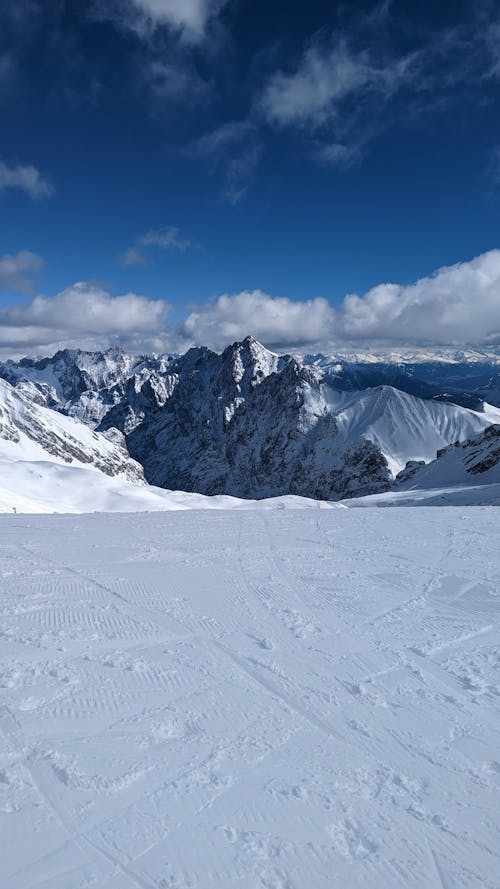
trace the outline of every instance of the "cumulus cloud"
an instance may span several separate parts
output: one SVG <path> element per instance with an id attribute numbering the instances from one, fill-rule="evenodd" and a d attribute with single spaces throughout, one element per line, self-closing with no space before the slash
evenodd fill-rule
<path id="1" fill-rule="evenodd" d="M 353 347 L 357 348 L 439 346 L 486 346 L 500 344 L 500 250 L 492 250 L 472 260 L 441 268 L 431 275 L 406 286 L 393 283 L 380 284 L 363 295 L 348 294 L 336 309 L 324 298 L 297 301 L 270 296 L 258 290 L 220 296 L 191 313 L 183 324 L 182 333 L 186 340 L 222 348 L 227 343 L 251 334 L 263 343 L 279 350 L 321 350 L 329 352 Z"/>
<path id="2" fill-rule="evenodd" d="M 49 197 L 53 194 L 53 188 L 49 182 L 43 178 L 37 168 L 31 165 L 25 166 L 20 165 L 16 166 L 10 166 L 0 160 L 0 194 L 7 189 L 17 189 L 22 191 L 33 200 L 38 200 Z"/>
<path id="3" fill-rule="evenodd" d="M 0 352 L 5 356 L 24 354 L 51 354 L 61 347 L 97 349 L 113 345 L 120 345 L 133 351 L 149 350 L 156 351 L 168 350 L 170 345 L 166 319 L 169 307 L 163 300 L 152 300 L 134 293 L 112 296 L 96 284 L 83 282 L 67 288 L 53 297 L 37 296 L 26 304 L 20 304 L 0 309 Z"/>
<path id="4" fill-rule="evenodd" d="M 132 293 L 113 296 L 93 283 L 79 283 L 52 297 L 37 296 L 28 303 L 0 309 L 0 354 L 6 357 L 24 354 L 51 354 L 61 347 L 102 348 L 116 344 L 133 352 L 184 351 L 192 345 L 205 345 L 217 350 L 250 334 L 267 346 L 278 351 L 306 352 L 321 351 L 326 353 L 383 348 L 414 349 L 420 346 L 491 347 L 500 345 L 500 250 L 493 250 L 470 261 L 444 267 L 410 285 L 381 284 L 362 295 L 348 294 L 336 309 L 323 297 L 305 300 L 292 300 L 286 297 L 274 297 L 260 290 L 221 295 L 200 305 L 174 326 L 169 323 L 169 307 L 163 300 L 154 300 Z"/>
<path id="5" fill-rule="evenodd" d="M 30 251 L 24 250 L 14 254 L 5 254 L 0 257 L 0 291 L 13 292 L 24 294 L 29 294 L 33 292 L 34 286 L 34 278 L 38 272 L 40 272 L 44 265 L 42 257 Z"/>
<path id="6" fill-rule="evenodd" d="M 484 344 L 500 342 L 500 250 L 492 250 L 469 261 L 441 268 L 429 277 L 425 277 L 408 286 L 387 283 L 376 286 L 362 296 L 350 294 L 346 296 L 337 315 L 334 335 L 341 340 L 370 342 L 381 341 L 405 343 Z"/>
<path id="7" fill-rule="evenodd" d="M 182 333 L 186 339 L 220 348 L 249 334 L 267 345 L 277 348 L 288 348 L 325 341 L 333 334 L 334 311 L 326 299 L 320 297 L 302 301 L 294 301 L 285 297 L 272 297 L 258 289 L 233 295 L 221 295 L 190 314 L 182 326 Z"/>

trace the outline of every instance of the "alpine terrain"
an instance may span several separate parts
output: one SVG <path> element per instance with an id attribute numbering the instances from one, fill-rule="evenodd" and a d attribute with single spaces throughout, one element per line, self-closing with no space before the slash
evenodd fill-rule
<path id="1" fill-rule="evenodd" d="M 261 498 L 291 495 L 330 500 L 388 491 L 408 461 L 431 461 L 438 450 L 454 442 L 466 440 L 500 420 L 500 408 L 483 400 L 487 393 L 497 402 L 496 381 L 499 375 L 492 360 L 424 362 L 420 365 L 384 366 L 384 372 L 367 360 L 340 364 L 335 360 L 274 354 L 250 337 L 218 354 L 206 348 L 195 348 L 180 356 L 145 356 L 133 358 L 116 349 L 101 353 L 62 350 L 51 359 L 9 361 L 0 366 L 0 374 L 23 395 L 109 435 L 112 428 L 124 434 L 129 455 L 142 465 L 148 483 L 171 490 L 249 498 Z M 474 402 L 475 410 L 457 403 L 445 392 L 452 377 L 458 402 Z"/>

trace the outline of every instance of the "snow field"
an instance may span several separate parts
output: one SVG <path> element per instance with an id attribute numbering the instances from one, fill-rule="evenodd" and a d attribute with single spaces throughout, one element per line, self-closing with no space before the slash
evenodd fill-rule
<path id="1" fill-rule="evenodd" d="M 397 889 L 500 889 L 500 650 L 499 646 L 500 572 L 495 508 L 380 509 L 189 511 L 148 514 L 0 517 L 0 572 L 2 579 L 2 612 L 0 622 L 0 887 L 11 889 Z"/>

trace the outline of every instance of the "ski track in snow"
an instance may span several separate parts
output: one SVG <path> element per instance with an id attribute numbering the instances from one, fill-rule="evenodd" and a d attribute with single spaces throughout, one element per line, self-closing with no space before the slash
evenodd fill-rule
<path id="1" fill-rule="evenodd" d="M 0 573 L 3 581 L 0 627 L 0 886 L 4 889 L 424 889 L 500 889 L 500 565 L 495 508 L 424 508 L 417 510 L 279 510 L 73 516 L 0 516 Z"/>

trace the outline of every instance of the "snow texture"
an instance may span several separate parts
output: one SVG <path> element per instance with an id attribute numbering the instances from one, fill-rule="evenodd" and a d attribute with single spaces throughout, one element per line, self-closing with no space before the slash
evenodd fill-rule
<path id="1" fill-rule="evenodd" d="M 192 511 L 151 515 L 0 517 L 0 562 L 3 608 L 0 624 L 0 884 L 3 889 L 427 889 L 499 889 L 500 708 L 500 570 L 495 509 L 352 510 Z"/>

